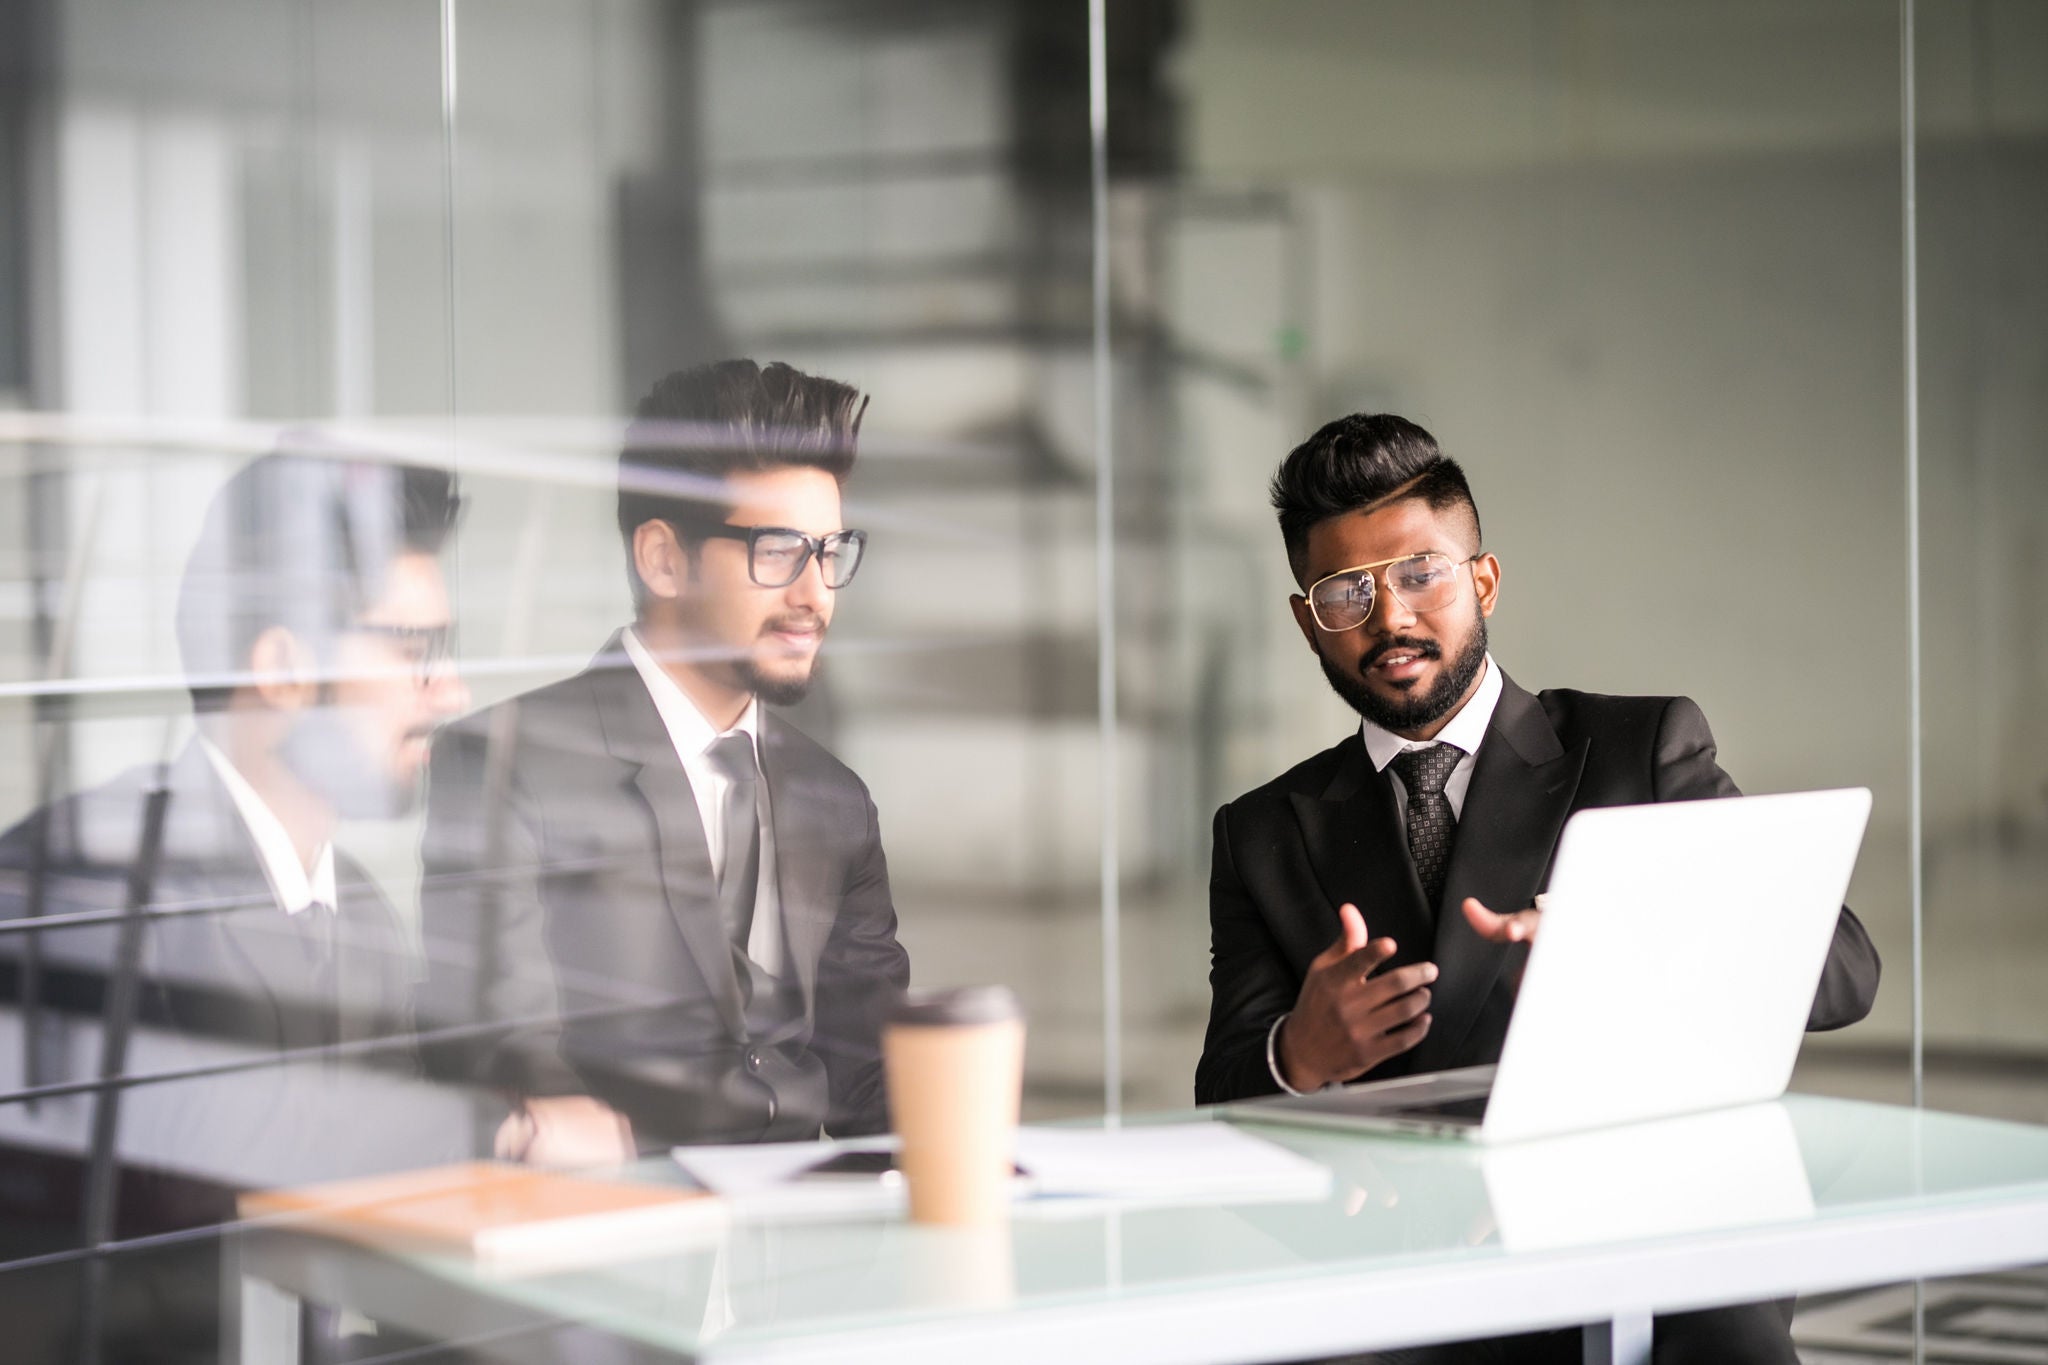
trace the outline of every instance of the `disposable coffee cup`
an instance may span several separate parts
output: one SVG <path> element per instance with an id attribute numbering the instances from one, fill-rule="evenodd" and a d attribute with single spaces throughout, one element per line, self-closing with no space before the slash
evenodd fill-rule
<path id="1" fill-rule="evenodd" d="M 901 1141 L 900 1165 L 908 1185 L 911 1219 L 922 1224 L 980 1227 L 1006 1218 L 1020 1101 L 1025 1031 L 1021 1010 L 1013 993 L 1002 987 L 980 987 L 907 994 L 889 1015 L 882 1038 L 892 1124 Z"/>

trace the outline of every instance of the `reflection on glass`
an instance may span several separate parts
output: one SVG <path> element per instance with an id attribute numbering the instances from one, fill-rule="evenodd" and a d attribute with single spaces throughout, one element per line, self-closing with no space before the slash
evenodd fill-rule
<path id="1" fill-rule="evenodd" d="M 1490 1148 L 1479 1159 L 1502 1245 L 1515 1252 L 1659 1237 L 1804 1219 L 1814 1214 L 1814 1203 L 1793 1122 L 1782 1105 L 1775 1102 L 1605 1131 Z"/>
<path id="2" fill-rule="evenodd" d="M 196 733 L 167 717 L 127 773 L 40 806 L 0 837 L 0 945 L 20 1036 L 0 1060 L 6 1091 L 9 1184 L 43 1181 L 78 1191 L 74 1206 L 54 1200 L 22 1230 L 47 1251 L 190 1229 L 232 1218 L 239 1190 L 422 1165 L 459 1152 L 468 1127 L 463 1109 L 420 1084 L 411 1023 L 414 958 L 406 928 L 368 870 L 334 844 L 340 821 L 400 817 L 418 802 L 432 730 L 469 703 L 443 647 L 451 610 L 439 559 L 461 505 L 446 471 L 329 454 L 283 452 L 240 468 L 211 498 L 177 587 L 174 626 Z M 82 1262 L 83 1314 L 103 1313 L 106 1270 Z M 202 1280 L 211 1249 L 194 1249 L 190 1269 Z"/>

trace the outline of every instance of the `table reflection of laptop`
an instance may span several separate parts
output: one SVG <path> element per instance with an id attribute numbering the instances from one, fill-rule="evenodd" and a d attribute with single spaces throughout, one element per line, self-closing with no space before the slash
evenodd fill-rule
<path id="1" fill-rule="evenodd" d="M 1476 1152 L 1501 1243 L 1511 1251 L 1544 1250 L 1658 1238 L 1806 1220 L 1814 1214 L 1813 1194 L 1794 1126 L 1783 1105 L 1772 1101 L 1559 1137 L 1496 1145 Z"/>
<path id="2" fill-rule="evenodd" d="M 1532 948 L 1499 1063 L 1228 1106 L 1232 1117 L 1323 1126 L 1389 1129 L 1489 1142 L 1512 1141 L 1774 1099 L 1788 1083 L 1869 814 L 1870 792 L 1856 789 L 1582 810 L 1564 830 L 1547 892 L 1542 931 Z"/>

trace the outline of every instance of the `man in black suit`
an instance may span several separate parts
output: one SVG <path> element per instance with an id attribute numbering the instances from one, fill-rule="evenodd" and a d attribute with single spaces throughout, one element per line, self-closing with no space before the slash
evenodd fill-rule
<path id="1" fill-rule="evenodd" d="M 405 928 L 369 873 L 333 844 L 339 820 L 396 816 L 416 802 L 431 728 L 469 704 L 448 657 L 449 602 L 437 558 L 460 507 L 447 472 L 307 451 L 271 454 L 242 467 L 212 498 L 180 583 L 175 622 L 198 732 L 177 754 L 43 806 L 0 838 L 0 972 L 27 1039 L 0 1059 L 6 1088 L 78 1085 L 9 1116 L 25 1143 L 0 1155 L 20 1175 L 7 1188 L 79 1191 L 77 1207 L 19 1211 L 9 1224 L 52 1249 L 226 1221 L 239 1190 L 392 1170 L 457 1155 L 467 1121 L 460 1101 L 437 1105 L 418 1081 L 409 1006 L 416 960 Z M 119 1260 L 142 1290 L 201 1305 L 193 1331 L 211 1331 L 212 1293 L 149 1278 L 150 1257 Z M 149 1327 L 168 1349 L 185 1318 L 164 1305 Z M 59 1295 L 32 1295 L 15 1320 L 35 1324 Z M 186 1261 L 205 1283 L 220 1253 L 200 1245 Z M 99 1303 L 91 1329 L 122 1330 L 119 1305 Z M 88 1133 L 74 1175 L 54 1155 Z M 90 1089 L 103 1075 L 131 1082 L 123 1088 Z"/>
<path id="2" fill-rule="evenodd" d="M 1394 416 L 1356 415 L 1329 423 L 1285 459 L 1271 489 L 1299 594 L 1290 599 L 1298 626 L 1331 685 L 1363 718 L 1360 731 L 1224 807 L 1216 814 L 1211 888 L 1212 1012 L 1196 1081 L 1197 1102 L 1209 1103 L 1498 1061 L 1526 953 L 1542 922 L 1537 903 L 1566 817 L 1580 808 L 1736 795 L 1701 711 L 1687 698 L 1613 697 L 1568 690 L 1523 691 L 1488 656 L 1486 622 L 1497 605 L 1501 566 L 1482 546 L 1478 513 L 1463 471 L 1422 428 Z M 1793 1360 L 1784 1305 L 1757 1305 L 1658 1320 L 1657 1360 Z M 1844 907 L 1807 1026 L 1839 1029 L 1867 1015 L 1877 987 L 1879 960 L 1858 920 Z M 1576 1331 L 1448 1348 L 1412 1359 L 1578 1360 Z"/>
<path id="3" fill-rule="evenodd" d="M 865 403 L 847 384 L 738 359 L 670 375 L 643 400 L 620 462 L 619 520 L 637 615 L 581 674 L 484 711 L 445 733 L 432 759 L 423 902 L 431 974 L 420 1004 L 423 1029 L 440 1019 L 477 1031 L 471 1040 L 429 1052 L 437 1064 L 501 1088 L 514 1103 L 495 1148 L 535 1160 L 586 1161 L 679 1142 L 782 1140 L 876 1131 L 887 1126 L 879 1050 L 880 1011 L 907 980 L 873 803 L 857 775 L 761 703 L 792 705 L 808 691 L 837 595 L 857 569 L 866 535 L 843 525 L 841 497 Z"/>

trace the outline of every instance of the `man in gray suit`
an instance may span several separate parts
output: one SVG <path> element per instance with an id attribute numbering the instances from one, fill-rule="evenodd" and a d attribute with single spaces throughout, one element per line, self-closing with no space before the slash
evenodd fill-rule
<path id="1" fill-rule="evenodd" d="M 669 375 L 643 400 L 620 461 L 618 520 L 637 612 L 581 674 L 466 718 L 437 742 L 431 769 L 422 902 L 431 975 L 419 1001 L 423 1036 L 458 1035 L 427 1053 L 436 1072 L 499 1087 L 513 1103 L 494 1145 L 500 1154 L 577 1163 L 683 1142 L 786 1140 L 877 1131 L 887 1125 L 878 1040 L 881 1009 L 907 981 L 874 806 L 858 776 L 763 704 L 793 705 L 810 687 L 837 597 L 858 569 L 866 533 L 845 527 L 841 499 L 865 403 L 852 387 L 781 365 L 734 360 Z"/>

